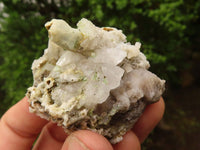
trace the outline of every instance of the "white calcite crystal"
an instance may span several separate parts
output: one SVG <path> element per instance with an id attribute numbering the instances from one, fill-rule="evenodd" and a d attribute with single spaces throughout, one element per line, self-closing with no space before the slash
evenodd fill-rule
<path id="1" fill-rule="evenodd" d="M 148 71 L 149 64 L 144 54 L 140 52 L 141 43 L 137 42 L 133 46 L 126 41 L 126 37 L 121 30 L 109 27 L 98 28 L 93 23 L 86 19 L 81 19 L 77 25 L 77 29 L 70 27 L 64 20 L 54 19 L 44 25 L 48 31 L 49 39 L 48 48 L 44 51 L 44 55 L 33 62 L 32 67 L 34 82 L 32 87 L 28 88 L 27 96 L 30 104 L 30 112 L 35 113 L 41 117 L 52 121 L 63 127 L 68 134 L 79 129 L 88 129 L 103 135 L 113 144 L 122 140 L 122 136 L 131 128 L 140 116 L 146 105 L 158 101 L 164 90 L 165 81 L 160 79 L 154 74 Z"/>

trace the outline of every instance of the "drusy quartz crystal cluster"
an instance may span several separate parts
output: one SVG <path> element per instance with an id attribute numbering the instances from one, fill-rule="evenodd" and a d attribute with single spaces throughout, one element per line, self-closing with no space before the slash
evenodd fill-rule
<path id="1" fill-rule="evenodd" d="M 116 143 L 122 140 L 122 136 L 131 128 L 140 116 L 146 105 L 158 101 L 164 90 L 165 81 L 159 78 L 148 70 L 150 66 L 144 54 L 140 50 L 141 43 L 137 42 L 133 45 L 126 41 L 126 37 L 121 30 L 110 27 L 97 27 L 90 21 L 83 18 L 77 24 L 77 29 L 70 27 L 64 20 L 54 19 L 44 25 L 48 31 L 49 37 L 48 48 L 44 50 L 44 55 L 33 62 L 32 67 L 34 81 L 33 86 L 29 88 L 26 95 L 29 98 L 30 112 L 35 113 L 41 117 L 52 121 L 63 127 L 68 134 L 79 129 L 87 129 L 98 133 L 104 136 L 112 143 Z"/>

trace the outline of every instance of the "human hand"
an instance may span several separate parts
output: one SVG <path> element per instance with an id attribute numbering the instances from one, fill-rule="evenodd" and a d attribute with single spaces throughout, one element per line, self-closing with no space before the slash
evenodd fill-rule
<path id="1" fill-rule="evenodd" d="M 164 102 L 162 98 L 156 103 L 147 106 L 143 114 L 138 121 L 134 126 L 132 130 L 128 132 L 124 136 L 123 141 L 115 145 L 111 145 L 103 136 L 98 134 L 91 131 L 83 130 L 77 131 L 68 136 L 66 134 L 62 128 L 35 115 L 36 114 L 29 113 L 28 106 L 27 98 L 25 97 L 15 105 L 8 110 L 2 117 L 0 121 L 0 150 L 26 150 L 31 149 L 33 144 L 36 139 L 38 141 L 33 145 L 33 150 L 96 150 L 141 150 L 140 145 L 161 119 L 163 115 L 164 111 Z M 36 138 L 40 135 L 38 139 Z"/>

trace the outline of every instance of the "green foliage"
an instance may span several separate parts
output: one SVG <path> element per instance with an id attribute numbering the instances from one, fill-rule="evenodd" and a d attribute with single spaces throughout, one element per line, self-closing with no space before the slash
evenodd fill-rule
<path id="1" fill-rule="evenodd" d="M 192 45 L 191 41 L 198 36 L 196 36 L 199 21 L 200 1 L 190 0 L 89 0 L 76 0 L 56 1 L 52 0 L 49 2 L 45 0 L 37 0 L 33 1 L 23 0 L 1 0 L 4 4 L 4 10 L 0 14 L 1 27 L 0 30 L 0 76 L 1 90 L 5 95 L 3 101 L 9 104 L 14 104 L 18 100 L 24 96 L 27 87 L 29 87 L 32 83 L 32 77 L 30 68 L 33 60 L 41 55 L 47 46 L 47 33 L 44 28 L 44 23 L 52 18 L 61 18 L 67 21 L 71 25 L 75 27 L 76 23 L 83 17 L 87 18 L 94 22 L 97 26 L 113 26 L 123 30 L 131 43 L 139 41 L 143 44 L 141 49 L 147 56 L 152 65 L 151 70 L 169 81 L 174 81 L 179 78 L 176 74 L 185 65 L 182 65 L 186 57 L 186 51 Z M 0 108 L 5 106 L 1 105 Z"/>

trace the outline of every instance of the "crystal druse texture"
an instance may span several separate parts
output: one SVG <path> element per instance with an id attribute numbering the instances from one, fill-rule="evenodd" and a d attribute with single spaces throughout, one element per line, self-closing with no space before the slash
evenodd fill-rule
<path id="1" fill-rule="evenodd" d="M 88 129 L 98 133 L 106 137 L 113 144 L 122 140 L 122 136 L 133 126 L 142 113 L 146 105 L 158 101 L 165 88 L 165 81 L 159 78 L 148 70 L 150 66 L 144 54 L 140 50 L 141 43 L 137 42 L 133 45 L 126 41 L 126 37 L 121 30 L 110 27 L 96 27 L 93 23 L 88 20 L 83 18 L 77 24 L 77 29 L 70 27 L 64 20 L 54 19 L 44 25 L 48 31 L 49 37 L 48 48 L 44 50 L 44 55 L 33 62 L 32 67 L 34 81 L 33 86 L 29 88 L 26 95 L 29 99 L 30 111 L 44 118 L 52 121 L 63 127 L 68 134 L 79 129 Z"/>

